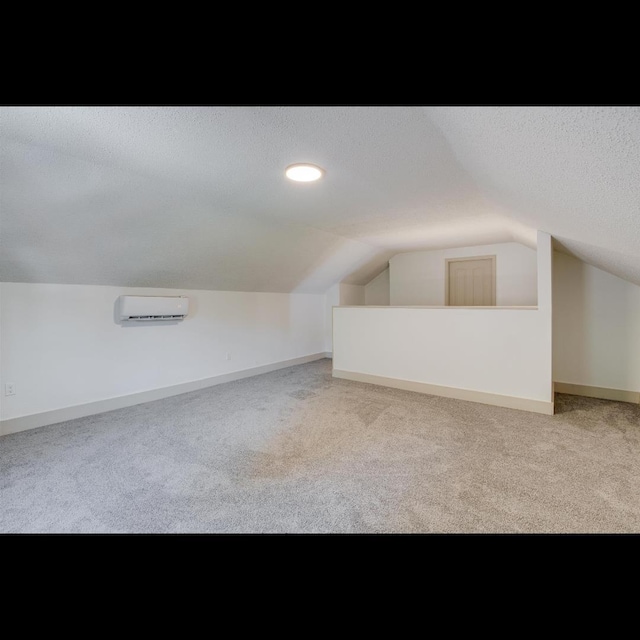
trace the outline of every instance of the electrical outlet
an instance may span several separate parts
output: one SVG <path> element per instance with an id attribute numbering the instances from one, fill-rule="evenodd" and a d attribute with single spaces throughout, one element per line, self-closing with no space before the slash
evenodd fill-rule
<path id="1" fill-rule="evenodd" d="M 231 360 L 231 354 L 232 353 L 228 352 L 226 354 L 226 360 L 229 361 Z"/>
<path id="2" fill-rule="evenodd" d="M 12 383 L 6 383 L 5 386 L 5 396 L 10 396 L 15 395 L 16 391 L 15 390 L 15 385 Z"/>

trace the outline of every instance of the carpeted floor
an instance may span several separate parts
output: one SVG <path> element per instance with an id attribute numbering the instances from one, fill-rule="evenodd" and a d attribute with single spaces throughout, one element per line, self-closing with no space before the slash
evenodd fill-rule
<path id="1" fill-rule="evenodd" d="M 412 393 L 331 378 L 331 360 L 323 360 L 175 397 L 0 438 L 0 532 L 640 532 L 640 406 L 558 394 L 555 417 Z"/>

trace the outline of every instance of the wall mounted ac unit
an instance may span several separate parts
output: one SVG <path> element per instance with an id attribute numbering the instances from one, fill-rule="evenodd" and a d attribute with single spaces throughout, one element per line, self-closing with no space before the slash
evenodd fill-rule
<path id="1" fill-rule="evenodd" d="M 182 320 L 187 316 L 189 308 L 189 298 L 181 296 L 119 296 L 119 314 L 120 320 L 124 322 L 135 321 L 175 321 Z"/>

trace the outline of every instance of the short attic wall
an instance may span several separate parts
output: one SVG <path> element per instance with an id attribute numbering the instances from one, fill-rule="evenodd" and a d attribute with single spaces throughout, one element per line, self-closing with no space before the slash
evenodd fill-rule
<path id="1" fill-rule="evenodd" d="M 304 359 L 324 357 L 323 320 L 325 296 L 312 294 L 252 293 L 72 285 L 0 283 L 2 342 L 0 383 L 15 385 L 15 395 L 3 398 L 0 431 L 6 433 L 29 426 L 37 426 L 195 389 L 246 375 L 300 362 Z M 120 295 L 186 295 L 190 301 L 189 316 L 182 322 L 124 326 L 114 318 L 114 305 Z"/>
<path id="2" fill-rule="evenodd" d="M 554 252 L 553 374 L 559 391 L 637 402 L 640 396 L 640 287 L 587 264 L 563 253 Z M 611 393 L 611 390 L 629 392 L 625 394 Z"/>
<path id="3" fill-rule="evenodd" d="M 432 394 L 544 413 L 553 413 L 552 354 L 552 260 L 551 237 L 539 231 L 537 258 L 537 307 L 522 308 L 474 307 L 378 307 L 368 306 L 336 307 L 333 311 L 333 376 Z"/>

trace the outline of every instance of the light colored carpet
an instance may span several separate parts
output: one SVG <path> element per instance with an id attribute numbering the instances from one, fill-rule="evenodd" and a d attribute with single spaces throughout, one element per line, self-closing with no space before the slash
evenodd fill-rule
<path id="1" fill-rule="evenodd" d="M 558 394 L 556 416 L 546 416 L 373 386 L 331 378 L 331 360 L 322 360 L 188 394 L 0 438 L 0 532 L 640 532 L 640 406 Z"/>

